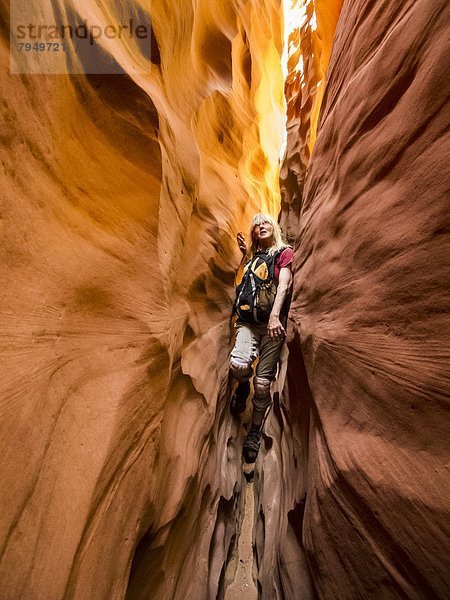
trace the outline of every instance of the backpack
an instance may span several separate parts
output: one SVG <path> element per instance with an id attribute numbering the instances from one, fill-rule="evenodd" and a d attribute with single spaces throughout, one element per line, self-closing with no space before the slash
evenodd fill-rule
<path id="1" fill-rule="evenodd" d="M 254 254 L 252 258 L 245 263 L 242 279 L 236 287 L 236 299 L 233 311 L 244 322 L 252 324 L 267 323 L 271 312 L 276 295 L 277 289 L 274 279 L 274 269 L 276 259 L 280 252 L 275 253 L 271 255 L 266 251 L 262 251 Z"/>

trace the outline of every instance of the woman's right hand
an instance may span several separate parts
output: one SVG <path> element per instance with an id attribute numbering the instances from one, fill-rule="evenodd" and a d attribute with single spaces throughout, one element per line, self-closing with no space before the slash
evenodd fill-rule
<path id="1" fill-rule="evenodd" d="M 239 248 L 242 254 L 245 256 L 247 252 L 247 247 L 244 236 L 240 231 L 237 235 L 237 240 Z"/>

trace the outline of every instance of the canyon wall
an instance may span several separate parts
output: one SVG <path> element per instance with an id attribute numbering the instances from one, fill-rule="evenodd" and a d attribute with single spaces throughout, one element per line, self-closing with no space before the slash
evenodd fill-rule
<path id="1" fill-rule="evenodd" d="M 419 1 L 370 3 L 359 0 L 347 0 L 342 7 L 329 63 L 316 140 L 302 190 L 284 185 L 284 201 L 298 227 L 294 266 L 295 282 L 292 316 L 295 322 L 289 369 L 289 403 L 294 419 L 292 440 L 300 439 L 295 458 L 307 457 L 305 506 L 298 502 L 297 511 L 304 512 L 302 539 L 318 596 L 325 599 L 384 598 L 448 598 L 449 586 L 447 563 L 450 485 L 446 465 L 449 453 L 448 433 L 449 349 L 448 325 L 449 157 L 448 3 Z M 310 414 L 296 405 L 302 399 L 310 404 Z M 294 173 L 298 158 L 288 156 L 287 163 Z"/>
<path id="2" fill-rule="evenodd" d="M 235 542 L 242 502 L 241 448 L 244 429 L 232 420 L 227 409 L 227 364 L 234 271 L 240 261 L 235 240 L 237 230 L 247 229 L 250 216 L 261 207 L 275 213 L 279 204 L 278 155 L 284 112 L 280 2 L 199 2 L 154 0 L 134 2 L 29 2 L 24 18 L 31 22 L 44 12 L 48 23 L 120 24 L 125 8 L 133 5 L 137 14 L 151 15 L 151 54 L 124 40 L 99 38 L 92 50 L 98 65 L 110 65 L 111 73 L 95 74 L 87 56 L 66 41 L 66 66 L 78 75 L 9 73 L 9 5 L 2 1 L 1 18 L 2 139 L 1 214 L 3 259 L 1 299 L 2 479 L 0 594 L 1 600 L 79 598 L 212 598 L 224 587 L 226 562 Z M 49 56 L 39 55 L 38 67 L 44 69 Z M 24 59 L 16 51 L 12 67 Z"/>

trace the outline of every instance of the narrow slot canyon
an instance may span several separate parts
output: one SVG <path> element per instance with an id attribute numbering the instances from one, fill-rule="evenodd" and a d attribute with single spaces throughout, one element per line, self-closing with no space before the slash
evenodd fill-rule
<path id="1" fill-rule="evenodd" d="M 449 38 L 450 5 L 445 0 L 284 0 L 0 0 L 1 122 L 0 228 L 2 249 L 0 299 L 1 399 L 0 600 L 443 600 L 449 597 L 450 502 L 448 414 L 450 349 L 449 322 Z M 251 401 L 239 419 L 230 414 L 229 354 L 233 344 L 234 277 L 241 257 L 235 238 L 260 211 L 276 218 L 294 251 L 292 296 L 287 333 L 258 456 L 253 466 L 242 462 L 243 443 L 250 423 Z M 21 47 L 22 31 L 37 33 L 36 23 L 71 33 L 60 52 Z M 137 35 L 136 23 L 149 29 L 147 40 Z M 92 38 L 71 34 L 84 25 Z"/>

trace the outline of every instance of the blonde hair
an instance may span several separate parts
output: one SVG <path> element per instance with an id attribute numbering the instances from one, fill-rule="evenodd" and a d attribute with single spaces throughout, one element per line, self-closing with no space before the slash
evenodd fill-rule
<path id="1" fill-rule="evenodd" d="M 273 228 L 273 243 L 268 250 L 269 255 L 272 255 L 282 249 L 288 247 L 288 245 L 285 241 L 280 226 L 271 216 L 260 213 L 253 217 L 250 229 L 250 238 L 251 242 L 250 251 L 250 257 L 252 257 L 258 250 L 257 240 L 253 236 L 254 228 L 264 222 L 270 223 Z"/>

